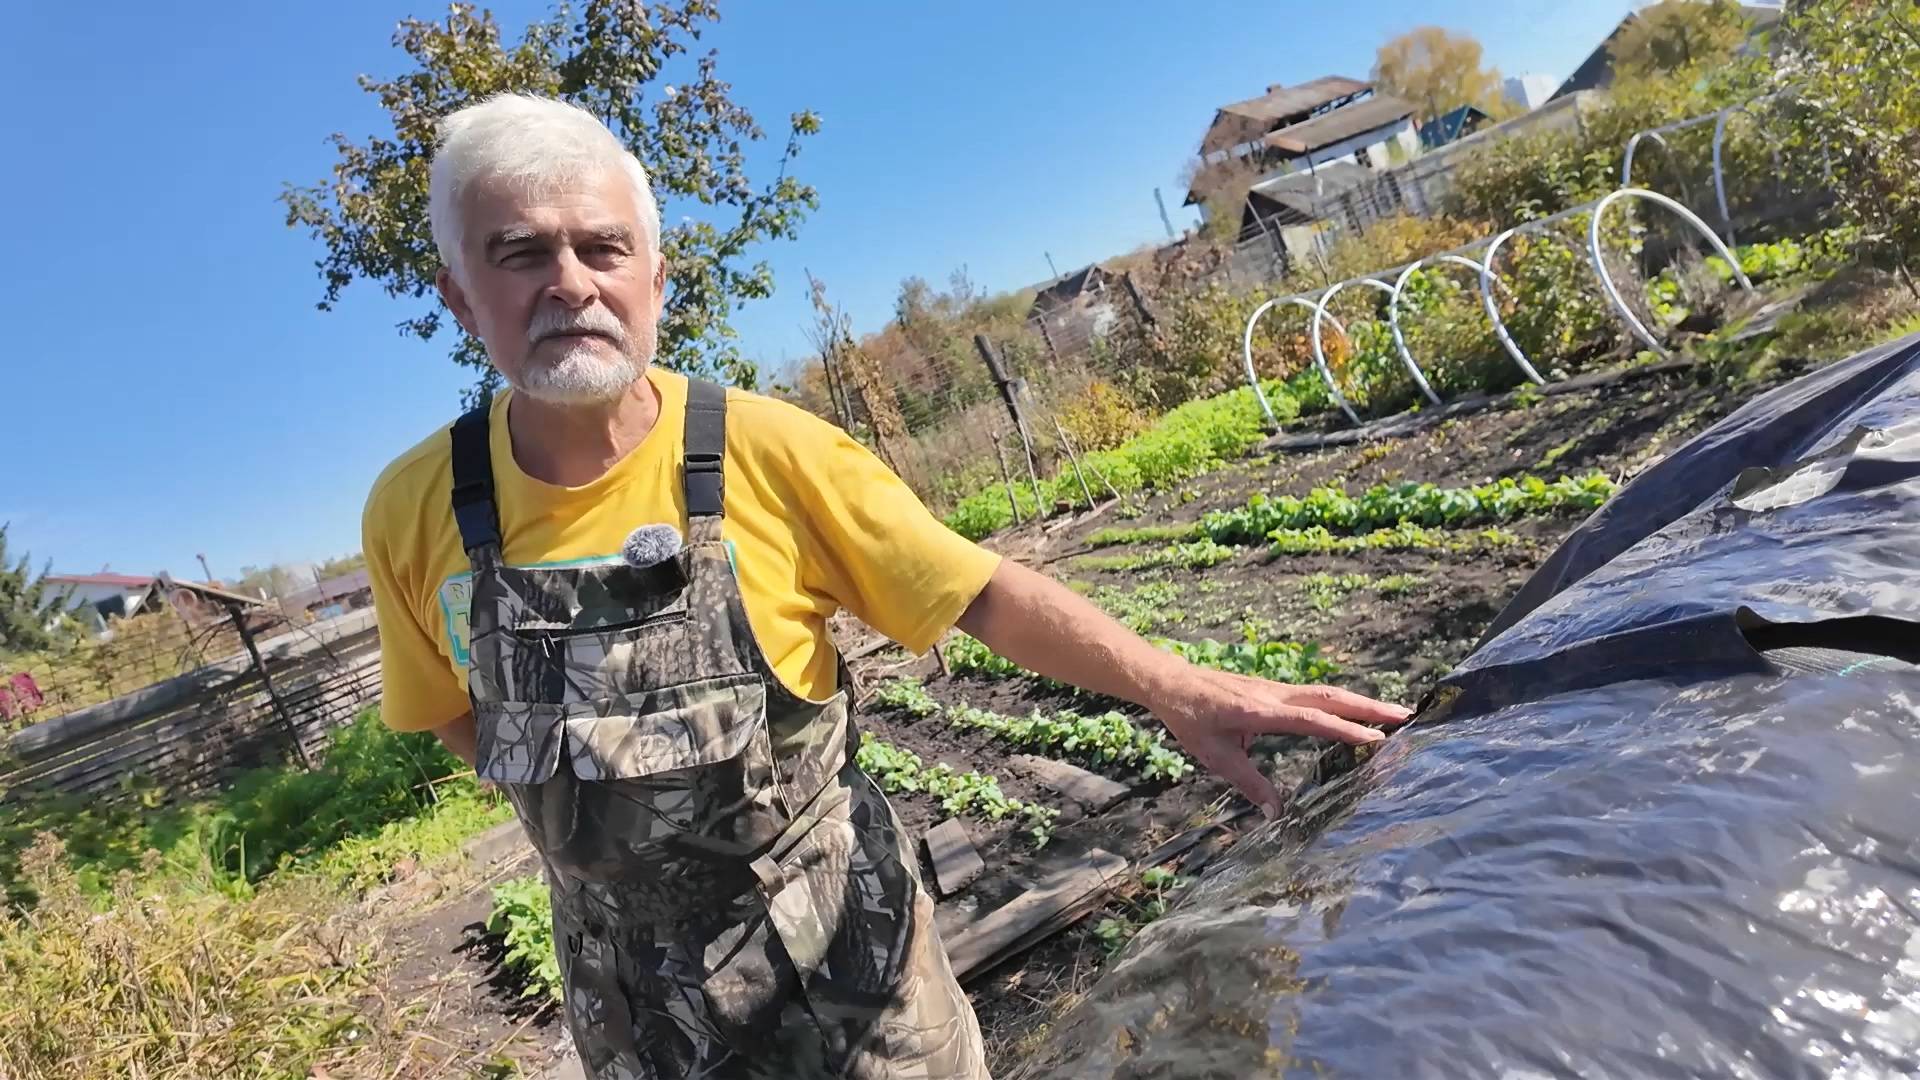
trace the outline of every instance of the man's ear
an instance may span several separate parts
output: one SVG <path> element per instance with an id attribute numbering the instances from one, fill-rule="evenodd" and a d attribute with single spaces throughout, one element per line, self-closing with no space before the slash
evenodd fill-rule
<path id="1" fill-rule="evenodd" d="M 664 253 L 656 256 L 656 264 L 653 276 L 653 287 L 655 298 L 655 318 L 656 324 L 663 317 L 666 286 L 666 264 Z"/>
<path id="2" fill-rule="evenodd" d="M 454 315 L 460 326 L 471 336 L 479 338 L 478 330 L 472 307 L 459 284 L 449 269 L 443 266 L 437 273 L 435 281 L 438 292 L 448 308 Z"/>

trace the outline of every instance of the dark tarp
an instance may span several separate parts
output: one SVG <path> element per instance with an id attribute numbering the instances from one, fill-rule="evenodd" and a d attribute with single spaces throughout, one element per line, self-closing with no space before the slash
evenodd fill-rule
<path id="1" fill-rule="evenodd" d="M 1227 854 L 1170 914 L 1147 928 L 1016 1074 L 1024 1077 L 1491 1076 L 1879 1076 L 1920 1074 L 1920 642 L 1920 339 L 1909 339 L 1819 371 L 1757 399 L 1643 475 L 1573 534 L 1499 617 L 1496 634 L 1430 696 L 1418 719 L 1360 765 L 1345 749 L 1330 750 L 1288 814 Z"/>

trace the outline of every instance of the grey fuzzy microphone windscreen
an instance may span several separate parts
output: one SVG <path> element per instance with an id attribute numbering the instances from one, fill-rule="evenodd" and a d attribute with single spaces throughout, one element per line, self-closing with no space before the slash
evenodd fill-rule
<path id="1" fill-rule="evenodd" d="M 677 529 L 668 524 L 647 524 L 634 529 L 623 544 L 622 557 L 627 564 L 637 569 L 643 569 L 663 562 L 677 555 L 683 547 L 682 537 Z"/>

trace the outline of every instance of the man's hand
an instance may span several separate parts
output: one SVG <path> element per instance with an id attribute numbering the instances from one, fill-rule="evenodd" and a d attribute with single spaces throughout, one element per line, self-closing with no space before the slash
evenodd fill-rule
<path id="1" fill-rule="evenodd" d="M 1408 710 L 1328 686 L 1296 686 L 1201 668 L 1152 645 L 1067 588 L 1007 559 L 959 621 L 959 627 L 1012 661 L 1045 676 L 1147 707 L 1200 763 L 1229 782 L 1270 815 L 1279 812 L 1281 797 L 1248 756 L 1253 738 L 1263 734 L 1302 734 L 1353 743 L 1375 742 L 1384 737 L 1373 725 L 1395 725 L 1409 718 Z"/>
<path id="2" fill-rule="evenodd" d="M 1385 735 L 1374 725 L 1391 726 L 1405 722 L 1409 711 L 1342 689 L 1321 685 L 1293 685 L 1190 666 L 1190 678 L 1169 701 L 1145 703 L 1200 763 L 1235 786 L 1270 818 L 1280 813 L 1282 796 L 1249 758 L 1254 738 L 1268 734 L 1306 735 L 1359 745 L 1381 741 Z"/>

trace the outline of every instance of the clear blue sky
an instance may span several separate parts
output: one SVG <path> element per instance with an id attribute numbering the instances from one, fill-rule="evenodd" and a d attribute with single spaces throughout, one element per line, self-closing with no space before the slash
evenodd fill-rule
<path id="1" fill-rule="evenodd" d="M 68 572 L 197 573 L 197 551 L 230 580 L 243 564 L 312 560 L 358 550 L 358 511 L 383 463 L 453 415 L 466 376 L 445 359 L 444 345 L 401 338 L 393 325 L 414 308 L 361 285 L 332 313 L 317 312 L 316 242 L 286 226 L 275 198 L 284 181 L 313 182 L 331 165 L 330 132 L 366 136 L 383 118 L 354 77 L 400 70 L 391 27 L 403 15 L 438 16 L 445 7 L 403 0 L 173 5 L 109 1 L 79 9 L 36 3 L 12 7 L 0 38 L 0 137 L 10 149 L 0 175 L 0 202 L 17 245 L 0 267 L 0 313 L 10 337 L 0 367 L 0 521 L 12 520 L 11 545 Z M 1121 2 L 1096 5 L 748 2 L 727 3 L 726 20 L 707 35 L 739 97 L 775 133 L 794 109 L 814 108 L 826 123 L 798 165 L 823 202 L 796 242 L 768 247 L 780 292 L 736 317 L 748 353 L 773 370 L 805 353 L 805 266 L 822 278 L 864 331 L 882 324 L 903 276 L 941 283 L 959 266 L 990 291 L 1047 278 L 1046 251 L 1064 271 L 1164 236 L 1151 191 L 1164 188 L 1179 227 L 1177 177 L 1217 105 L 1330 72 L 1365 77 L 1380 41 L 1424 22 L 1473 32 L 1503 73 L 1567 74 L 1631 6 L 1626 0 L 1373 0 L 1365 4 Z M 546 6 L 517 0 L 493 9 L 513 29 Z"/>

